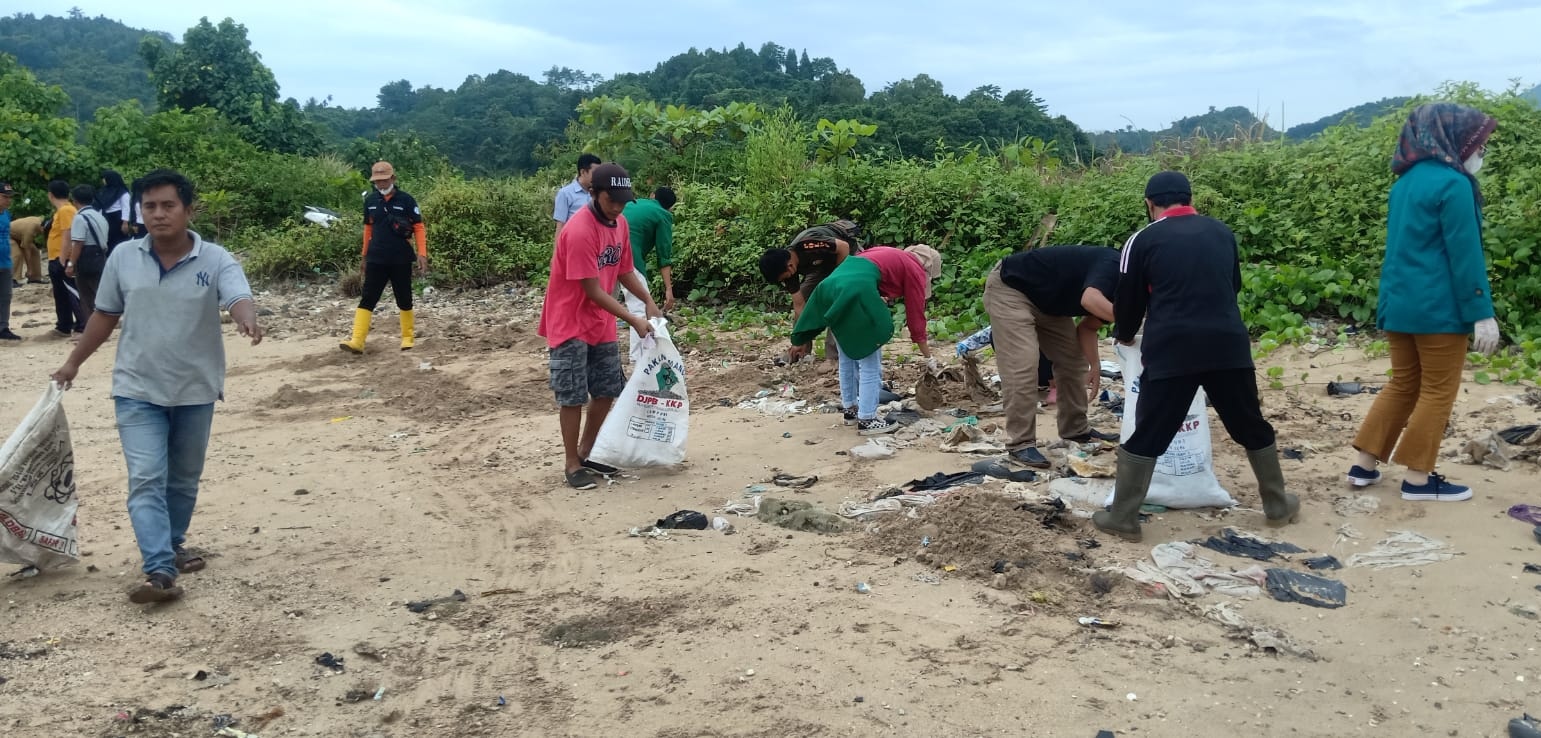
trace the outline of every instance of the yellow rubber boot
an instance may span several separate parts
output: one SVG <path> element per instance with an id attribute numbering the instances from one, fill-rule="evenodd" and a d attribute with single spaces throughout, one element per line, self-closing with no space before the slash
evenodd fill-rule
<path id="1" fill-rule="evenodd" d="M 414 344 L 415 332 L 414 333 L 415 321 L 413 310 L 404 310 L 400 312 L 401 336 L 401 350 L 405 351 L 413 348 Z"/>
<path id="2" fill-rule="evenodd" d="M 370 328 L 373 312 L 360 308 L 356 309 L 351 340 L 338 344 L 342 350 L 357 354 L 363 354 L 368 332 Z"/>

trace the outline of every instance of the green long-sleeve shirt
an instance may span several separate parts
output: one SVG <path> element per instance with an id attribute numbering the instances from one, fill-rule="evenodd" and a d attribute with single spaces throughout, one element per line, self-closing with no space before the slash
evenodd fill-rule
<path id="1" fill-rule="evenodd" d="M 628 224 L 635 268 L 647 275 L 648 254 L 656 251 L 659 268 L 672 265 L 672 214 L 654 199 L 638 199 L 625 205 L 623 214 Z"/>
<path id="2" fill-rule="evenodd" d="M 1439 161 L 1430 160 L 1416 164 L 1396 181 L 1390 193 L 1387 239 L 1379 292 L 1377 325 L 1381 330 L 1413 334 L 1470 334 L 1475 322 L 1495 317 L 1481 236 L 1481 217 L 1471 179 L 1466 174 Z"/>
<path id="3" fill-rule="evenodd" d="M 825 327 L 831 330 L 843 353 L 851 359 L 864 359 L 891 340 L 894 332 L 893 319 L 888 306 L 877 290 L 881 274 L 877 265 L 866 259 L 848 257 L 813 290 L 795 326 L 791 339 L 794 346 L 811 342 Z"/>

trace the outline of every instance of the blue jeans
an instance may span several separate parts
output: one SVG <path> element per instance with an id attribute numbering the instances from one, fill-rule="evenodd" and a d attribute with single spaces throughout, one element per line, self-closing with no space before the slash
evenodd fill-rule
<path id="1" fill-rule="evenodd" d="M 861 359 L 852 359 L 837 345 L 837 351 L 839 355 L 839 377 L 843 408 L 857 407 L 858 420 L 870 420 L 876 418 L 881 385 L 882 365 L 881 349 L 874 351 L 868 356 Z"/>
<path id="2" fill-rule="evenodd" d="M 193 513 L 209 440 L 214 404 L 174 407 L 165 407 L 137 400 L 115 397 L 117 423 L 129 476 L 128 511 L 143 560 L 143 570 L 146 575 L 161 572 L 176 578 L 175 549 L 183 544 Z"/>

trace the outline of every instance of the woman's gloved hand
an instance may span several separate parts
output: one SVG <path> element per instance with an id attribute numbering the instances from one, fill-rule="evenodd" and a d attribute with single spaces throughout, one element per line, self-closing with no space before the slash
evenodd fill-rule
<path id="1" fill-rule="evenodd" d="M 1473 350 L 1484 355 L 1491 355 L 1499 348 L 1500 340 L 1500 332 L 1496 319 L 1490 318 L 1476 323 L 1474 331 Z"/>

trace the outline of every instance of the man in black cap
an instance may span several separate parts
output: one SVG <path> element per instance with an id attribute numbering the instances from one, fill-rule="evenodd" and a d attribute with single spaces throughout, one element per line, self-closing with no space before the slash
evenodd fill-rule
<path id="1" fill-rule="evenodd" d="M 1133 345 L 1145 323 L 1142 345 L 1143 373 L 1136 379 L 1140 392 L 1133 435 L 1119 448 L 1114 500 L 1109 511 L 1094 513 L 1096 527 L 1130 541 L 1140 541 L 1139 509 L 1147 493 L 1158 460 L 1182 426 L 1197 390 L 1202 387 L 1232 438 L 1245 448 L 1257 479 L 1268 525 L 1279 526 L 1295 521 L 1300 506 L 1297 496 L 1286 493 L 1272 427 L 1262 414 L 1248 332 L 1235 299 L 1241 287 L 1239 249 L 1233 232 L 1222 222 L 1199 214 L 1193 207 L 1190 181 L 1179 172 L 1163 171 L 1150 178 L 1144 195 L 1151 224 L 1130 238 L 1123 249 L 1117 297 L 1114 301 L 1115 337 L 1123 345 Z"/>
<path id="2" fill-rule="evenodd" d="M 654 333 L 648 319 L 662 316 L 636 268 L 623 208 L 635 198 L 630 176 L 619 164 L 605 163 L 592 168 L 590 187 L 592 198 L 570 218 L 559 233 L 550 268 L 550 276 L 537 333 L 548 340 L 551 389 L 560 408 L 559 422 L 565 455 L 565 479 L 573 489 L 584 490 L 596 488 L 599 477 L 612 477 L 621 470 L 589 459 L 599 431 L 617 398 L 621 397 L 627 383 L 618 348 L 617 318 L 629 324 L 641 338 Z M 644 315 L 634 315 L 612 296 L 618 283 L 644 304 Z"/>
<path id="3" fill-rule="evenodd" d="M 778 284 L 792 296 L 792 321 L 797 321 L 807 300 L 819 283 L 850 255 L 860 253 L 862 249 L 860 225 L 850 220 L 837 220 L 829 223 L 813 226 L 797 234 L 786 248 L 773 248 L 763 252 L 758 266 L 767 282 Z M 833 333 L 826 335 L 826 356 L 834 356 Z M 812 350 L 810 345 L 803 350 Z"/>

